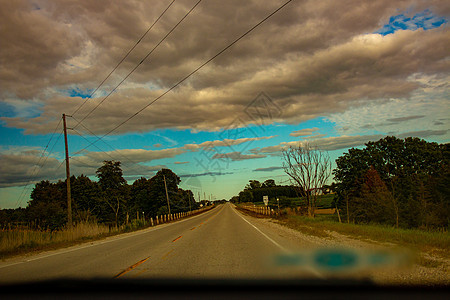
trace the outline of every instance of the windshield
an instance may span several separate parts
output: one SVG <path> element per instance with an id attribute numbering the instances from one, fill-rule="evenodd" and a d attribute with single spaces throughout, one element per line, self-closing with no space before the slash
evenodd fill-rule
<path id="1" fill-rule="evenodd" d="M 1 15 L 0 83 L 1 138 L 0 223 L 0 284 L 39 282 L 44 280 L 104 278 L 114 280 L 165 279 L 311 280 L 347 280 L 378 285 L 447 285 L 449 281 L 449 144 L 448 5 L 443 1 L 365 1 L 361 2 L 295 1 L 56 1 L 22 1 L 5 2 Z"/>

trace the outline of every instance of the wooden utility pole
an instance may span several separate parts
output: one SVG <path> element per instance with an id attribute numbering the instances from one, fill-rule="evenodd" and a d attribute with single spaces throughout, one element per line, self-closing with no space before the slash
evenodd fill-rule
<path id="1" fill-rule="evenodd" d="M 170 209 L 170 204 L 168 194 L 166 181 L 164 173 L 163 175 L 165 187 L 166 196 L 167 200 L 168 210 L 169 215 L 171 214 Z"/>
<path id="2" fill-rule="evenodd" d="M 68 228 L 72 230 L 72 218 L 71 197 L 70 176 L 69 156 L 68 145 L 67 133 L 66 120 L 66 115 L 64 114 L 62 115 L 63 121 L 64 132 L 65 146 L 66 168 L 66 178 L 67 196 L 67 200 L 68 220 Z"/>
<path id="3" fill-rule="evenodd" d="M 188 190 L 189 200 L 189 206 L 191 212 L 191 194 Z"/>

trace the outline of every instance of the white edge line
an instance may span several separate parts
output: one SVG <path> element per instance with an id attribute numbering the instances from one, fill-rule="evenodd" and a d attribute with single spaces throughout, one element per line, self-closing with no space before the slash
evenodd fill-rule
<path id="1" fill-rule="evenodd" d="M 241 215 L 233 208 L 233 211 L 246 222 L 250 225 L 265 237 L 279 248 L 284 251 L 286 252 L 290 252 L 289 250 L 282 246 L 278 243 L 268 236 L 255 226 L 247 220 Z"/>
<path id="2" fill-rule="evenodd" d="M 166 227 L 184 222 L 204 215 L 203 213 L 198 215 L 194 216 L 171 223 L 166 223 L 143 229 L 128 235 L 120 237 L 120 233 L 118 236 L 111 236 L 111 239 L 107 240 L 101 240 L 93 241 L 94 244 L 89 244 L 79 247 L 76 245 L 70 247 L 76 247 L 68 250 L 62 251 L 54 250 L 59 252 L 36 257 L 13 263 L 1 266 L 0 265 L 0 269 L 6 268 L 12 266 L 25 263 L 30 262 L 41 259 L 62 254 L 64 254 L 83 249 L 96 246 L 105 244 L 111 242 L 120 240 L 154 231 L 162 229 Z M 91 241 L 86 243 L 92 243 Z M 211 212 L 212 210 L 208 211 Z"/>
<path id="3" fill-rule="evenodd" d="M 259 229 L 247 220 L 240 214 L 237 211 L 234 207 L 232 207 L 234 212 L 255 229 L 269 240 L 278 247 L 282 250 L 288 253 L 290 252 L 292 252 L 287 249 L 279 244 L 275 241 L 269 237 Z M 320 272 L 313 268 L 306 268 L 317 276 L 323 279 L 324 278 L 325 278 Z"/>

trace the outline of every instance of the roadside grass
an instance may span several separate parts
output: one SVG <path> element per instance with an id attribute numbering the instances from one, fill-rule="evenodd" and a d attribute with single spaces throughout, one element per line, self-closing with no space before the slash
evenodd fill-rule
<path id="1" fill-rule="evenodd" d="M 65 228 L 57 231 L 47 231 L 27 229 L 0 229 L 0 259 L 3 259 L 32 252 L 58 249 L 59 248 L 72 246 L 84 242 L 93 241 L 118 234 L 140 230 L 151 226 L 151 222 L 140 220 L 133 220 L 127 225 L 123 225 L 118 228 L 110 227 L 106 225 L 94 223 L 79 223 L 72 229 Z M 215 207 L 215 205 L 210 208 L 193 211 L 190 217 L 200 214 Z M 173 221 L 167 221 L 166 223 Z"/>
<path id="2" fill-rule="evenodd" d="M 72 230 L 64 229 L 57 231 L 42 231 L 26 229 L 20 230 L 0 230 L 0 258 L 4 259 L 11 256 L 22 254 L 33 251 L 48 250 L 55 249 L 60 247 L 69 246 L 79 243 L 79 242 L 92 240 L 108 236 L 118 233 L 117 229 L 110 230 L 108 226 L 89 223 L 78 223 Z"/>
<path id="3" fill-rule="evenodd" d="M 450 235 L 448 232 L 436 231 L 427 231 L 416 229 L 399 229 L 387 226 L 372 224 L 356 224 L 340 223 L 335 220 L 336 216 L 318 216 L 314 218 L 310 218 L 303 216 L 296 216 L 290 215 L 279 219 L 282 224 L 305 233 L 323 237 L 328 235 L 326 231 L 334 231 L 341 234 L 351 236 L 363 240 L 373 240 L 383 243 L 392 243 L 397 245 L 427 252 L 432 251 L 446 258 L 450 258 Z"/>

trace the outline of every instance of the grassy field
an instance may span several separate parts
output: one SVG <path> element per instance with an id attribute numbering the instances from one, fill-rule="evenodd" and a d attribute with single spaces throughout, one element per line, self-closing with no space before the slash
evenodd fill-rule
<path id="1" fill-rule="evenodd" d="M 370 225 L 366 224 L 362 225 L 342 223 L 336 221 L 337 216 L 319 216 L 315 218 L 310 218 L 302 216 L 287 216 L 279 220 L 287 226 L 305 233 L 321 237 L 326 237 L 330 235 L 326 231 L 334 231 L 338 233 L 355 237 L 362 240 L 367 239 L 385 243 L 392 243 L 410 248 L 428 252 L 429 251 L 439 252 L 440 255 L 450 259 L 450 235 L 448 232 L 436 231 L 427 231 L 415 229 L 397 229 L 392 227 L 379 225 Z"/>

